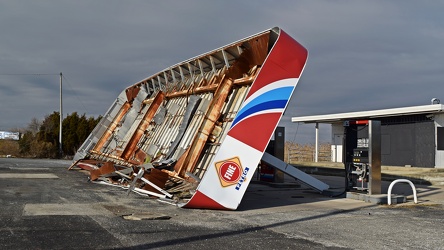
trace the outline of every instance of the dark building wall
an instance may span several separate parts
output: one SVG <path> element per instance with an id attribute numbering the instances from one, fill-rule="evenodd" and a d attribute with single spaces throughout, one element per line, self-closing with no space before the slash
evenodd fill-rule
<path id="1" fill-rule="evenodd" d="M 413 123 L 383 125 L 381 128 L 381 159 L 382 165 L 397 166 L 411 165 L 417 167 L 429 167 L 433 168 L 435 165 L 435 129 L 433 121 L 423 121 L 419 122 Z"/>

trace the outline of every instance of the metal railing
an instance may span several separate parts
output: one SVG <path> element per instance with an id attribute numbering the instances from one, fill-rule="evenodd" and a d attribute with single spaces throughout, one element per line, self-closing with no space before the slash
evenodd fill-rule
<path id="1" fill-rule="evenodd" d="M 415 186 L 414 185 L 410 180 L 404 179 L 396 179 L 398 180 L 394 180 L 390 185 L 388 189 L 387 199 L 388 203 L 388 205 L 391 205 L 391 194 L 393 186 L 397 183 L 402 182 L 409 183 L 412 188 L 414 197 L 414 203 L 416 204 L 418 203 L 417 199 L 417 195 Z"/>

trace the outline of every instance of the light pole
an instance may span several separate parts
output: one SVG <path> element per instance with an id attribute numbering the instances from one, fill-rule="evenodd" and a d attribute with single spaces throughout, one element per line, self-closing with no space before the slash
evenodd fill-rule
<path id="1" fill-rule="evenodd" d="M 63 156 L 62 143 L 62 128 L 63 114 L 62 97 L 62 72 L 60 72 L 60 111 L 59 118 L 60 116 L 59 133 L 59 152 L 61 158 Z"/>

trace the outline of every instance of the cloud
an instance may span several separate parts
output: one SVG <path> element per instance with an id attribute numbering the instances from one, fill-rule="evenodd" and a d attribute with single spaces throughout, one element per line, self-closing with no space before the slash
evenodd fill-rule
<path id="1" fill-rule="evenodd" d="M 58 73 L 64 72 L 64 114 L 76 111 L 82 114 L 97 116 L 104 113 L 123 89 L 172 65 L 272 27 L 279 26 L 309 49 L 309 60 L 283 120 L 288 126 L 287 131 L 296 131 L 296 125 L 289 122 L 290 117 L 428 104 L 433 97 L 443 99 L 444 85 L 440 83 L 444 77 L 443 63 L 444 53 L 444 31 L 441 11 L 444 4 L 437 2 L 404 1 L 400 3 L 385 1 L 259 1 L 255 2 L 221 1 L 212 2 L 196 0 L 188 1 L 46 1 L 4 1 L 0 7 L 0 97 L 2 101 L 0 131 L 15 127 L 26 127 L 32 117 L 43 119 L 44 115 L 58 110 Z M 8 74 L 44 74 L 53 74 L 53 76 L 12 76 Z M 310 141 L 313 135 L 304 133 L 297 136 Z"/>

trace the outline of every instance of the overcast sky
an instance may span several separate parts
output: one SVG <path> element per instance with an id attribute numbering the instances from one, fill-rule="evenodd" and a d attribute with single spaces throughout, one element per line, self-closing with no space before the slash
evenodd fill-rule
<path id="1" fill-rule="evenodd" d="M 307 65 L 283 119 L 281 125 L 286 126 L 287 140 L 301 143 L 314 142 L 314 125 L 297 125 L 290 122 L 291 117 L 400 107 L 430 104 L 430 100 L 435 97 L 444 101 L 444 1 L 298 1 L 294 0 L 284 1 L 207 1 L 203 0 L 187 1 L 120 1 L 106 0 L 84 1 L 44 1 L 0 0 L 0 130 L 24 127 L 34 118 L 41 119 L 59 109 L 59 73 L 63 72 L 64 116 L 73 112 L 96 117 L 104 113 L 123 89 L 172 65 L 278 25 L 310 51 Z M 321 126 L 321 140 L 329 141 L 329 127 Z"/>

